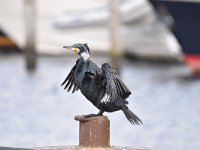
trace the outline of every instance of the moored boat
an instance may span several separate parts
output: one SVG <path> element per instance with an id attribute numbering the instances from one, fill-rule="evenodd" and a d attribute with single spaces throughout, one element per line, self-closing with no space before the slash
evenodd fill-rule
<path id="1" fill-rule="evenodd" d="M 182 50 L 184 54 L 184 60 L 186 64 L 188 64 L 193 71 L 194 74 L 199 75 L 200 75 L 200 1 L 198 0 L 172 0 L 174 1 L 168 0 L 150 0 L 156 9 L 161 14 L 161 18 L 168 26 L 174 34 L 176 37 L 182 48 Z"/>

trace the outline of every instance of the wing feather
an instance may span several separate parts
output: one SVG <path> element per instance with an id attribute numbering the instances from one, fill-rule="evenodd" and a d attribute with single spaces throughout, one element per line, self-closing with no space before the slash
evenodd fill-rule
<path id="1" fill-rule="evenodd" d="M 67 92 L 69 92 L 72 88 L 74 84 L 74 80 L 72 80 L 68 89 Z"/>
<path id="2" fill-rule="evenodd" d="M 131 94 L 130 90 L 127 87 L 121 80 L 113 66 L 108 65 L 110 64 L 104 63 L 101 68 L 102 68 L 103 71 L 105 75 L 107 83 L 106 88 L 106 92 L 104 96 L 105 97 L 105 95 L 110 95 L 106 97 L 106 99 L 102 99 L 102 102 L 109 102 L 111 103 L 116 100 L 116 99 L 118 95 L 125 99 Z"/>
<path id="3" fill-rule="evenodd" d="M 72 72 L 70 72 L 66 78 L 61 85 L 62 87 L 64 85 L 71 76 Z"/>
<path id="4" fill-rule="evenodd" d="M 104 104 L 109 103 L 110 103 L 114 102 L 117 97 L 117 92 L 115 84 L 113 78 L 112 80 L 112 75 L 110 71 L 108 70 L 107 69 L 107 68 L 102 65 L 102 69 L 105 75 L 107 84 L 106 85 L 106 91 L 103 98 L 102 97 L 101 103 L 106 103 Z"/>
<path id="5" fill-rule="evenodd" d="M 70 72 L 65 79 L 61 85 L 62 86 L 66 85 L 65 86 L 64 89 L 68 89 L 67 90 L 68 93 L 73 87 L 72 93 L 73 93 L 79 89 L 76 83 L 75 82 L 74 78 L 74 74 L 76 70 L 78 65 L 79 59 L 78 59 L 76 63 L 73 67 Z"/>
<path id="6" fill-rule="evenodd" d="M 117 85 L 116 83 L 117 89 L 117 91 L 120 96 L 125 99 L 130 95 L 131 95 L 131 92 L 127 87 L 121 80 L 118 74 L 117 75 L 117 71 L 113 68 L 115 67 L 109 65 L 108 63 L 107 66 L 108 67 L 109 67 L 111 72 L 113 76 L 113 79 L 116 81 Z"/>
<path id="7" fill-rule="evenodd" d="M 73 93 L 78 90 L 77 84 L 75 82 L 72 92 Z"/>

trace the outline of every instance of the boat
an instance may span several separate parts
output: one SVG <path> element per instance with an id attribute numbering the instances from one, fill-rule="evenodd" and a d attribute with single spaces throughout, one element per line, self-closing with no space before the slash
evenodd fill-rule
<path id="1" fill-rule="evenodd" d="M 71 53 L 61 47 L 67 43 L 69 45 L 74 43 L 81 42 L 88 43 L 93 50 L 95 52 L 107 55 L 111 48 L 109 24 L 109 19 L 110 15 L 109 8 L 109 2 L 105 0 L 98 1 L 90 0 L 78 1 L 62 0 L 49 3 L 49 0 L 43 0 L 37 3 L 36 15 L 37 13 L 36 22 L 36 41 L 35 45 L 36 49 L 39 54 L 58 55 L 68 54 Z M 157 21 L 158 20 L 150 3 L 146 0 L 119 0 L 120 5 L 121 19 L 122 22 L 120 30 L 123 52 L 142 58 L 161 59 L 176 59 L 181 55 L 180 51 L 180 47 L 172 33 L 164 26 Z M 25 20 L 24 19 L 24 6 L 21 0 L 0 0 L 5 5 L 0 5 L 0 25 L 3 31 L 4 31 L 16 42 L 19 47 L 23 49 L 26 44 L 26 31 L 24 27 Z"/>
<path id="2" fill-rule="evenodd" d="M 67 29 L 75 28 L 79 27 L 99 25 L 104 25 L 108 23 L 110 18 L 110 5 L 108 2 L 98 5 L 99 6 L 94 6 L 90 8 L 85 8 L 74 10 L 66 10 L 58 14 L 55 18 L 53 22 L 53 23 L 56 28 Z M 119 0 L 119 4 L 120 8 L 119 9 L 121 16 L 121 22 L 125 23 L 129 23 L 140 18 L 151 9 L 147 4 L 147 0 L 133 0 L 135 1 L 127 0 Z"/>
<path id="3" fill-rule="evenodd" d="M 184 60 L 186 64 L 190 67 L 195 75 L 200 75 L 200 1 L 198 0 L 172 0 L 174 1 L 168 0 L 150 0 L 150 1 L 160 15 L 161 20 L 164 22 L 173 33 L 177 39 L 181 46 L 184 54 Z"/>
<path id="4" fill-rule="evenodd" d="M 119 8 L 121 28 L 121 35 L 122 47 L 127 55 L 131 55 L 138 58 L 165 60 L 179 60 L 182 56 L 180 51 L 180 47 L 173 35 L 168 29 L 157 21 L 157 18 L 151 5 L 147 0 L 119 0 Z M 88 38 L 93 39 L 97 39 L 93 47 L 96 49 L 101 49 L 108 50 L 111 46 L 109 42 L 109 32 L 110 8 L 111 10 L 109 2 L 90 8 L 84 9 L 66 10 L 56 16 L 53 23 L 55 28 L 63 32 L 74 31 L 75 34 L 77 29 L 79 31 L 84 30 L 88 30 L 87 34 L 83 36 L 87 39 Z M 95 34 L 90 34 L 94 32 L 93 28 L 95 28 Z"/>
<path id="5" fill-rule="evenodd" d="M 11 39 L 0 27 L 0 54 L 5 53 L 3 54 L 17 53 L 21 52 L 21 50 L 13 40 L 14 39 Z"/>

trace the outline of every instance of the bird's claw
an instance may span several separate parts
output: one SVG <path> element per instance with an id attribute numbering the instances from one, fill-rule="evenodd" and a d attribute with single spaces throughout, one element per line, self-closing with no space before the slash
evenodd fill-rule
<path id="1" fill-rule="evenodd" d="M 88 114 L 90 115 L 85 115 L 84 118 L 88 118 L 93 117 L 102 116 L 102 114 Z"/>
<path id="2" fill-rule="evenodd" d="M 88 114 L 90 115 L 85 115 L 84 118 L 96 117 L 98 115 L 94 114 Z"/>

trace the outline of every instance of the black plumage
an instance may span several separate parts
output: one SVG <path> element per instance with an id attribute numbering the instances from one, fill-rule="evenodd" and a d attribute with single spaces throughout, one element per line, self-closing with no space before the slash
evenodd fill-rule
<path id="1" fill-rule="evenodd" d="M 81 56 L 76 62 L 76 63 L 71 70 L 62 84 L 68 92 L 72 90 L 72 93 L 80 89 L 81 93 L 95 106 L 101 111 L 96 115 L 102 115 L 104 111 L 108 112 L 112 112 L 116 111 L 121 110 L 123 111 L 127 119 L 133 124 L 142 124 L 141 119 L 136 116 L 127 106 L 128 102 L 126 100 L 131 94 L 131 92 L 121 80 L 113 66 L 112 66 L 107 63 L 102 64 L 101 68 L 94 63 L 90 60 L 90 50 L 87 44 L 75 44 L 71 46 L 64 46 L 64 48 L 71 49 Z M 97 116 L 91 113 L 90 115 L 86 115 L 86 117 Z"/>

